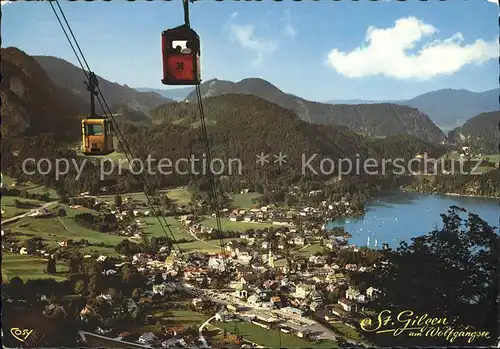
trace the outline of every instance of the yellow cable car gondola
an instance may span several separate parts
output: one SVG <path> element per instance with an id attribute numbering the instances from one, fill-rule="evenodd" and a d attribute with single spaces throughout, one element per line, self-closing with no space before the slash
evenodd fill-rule
<path id="1" fill-rule="evenodd" d="M 89 72 L 89 83 L 86 82 L 87 87 L 90 92 L 91 100 L 90 106 L 91 108 L 90 116 L 82 120 L 82 153 L 86 155 L 107 155 L 114 152 L 113 145 L 112 125 L 110 119 L 106 117 L 95 114 L 95 97 L 97 94 L 96 88 L 98 84 L 95 74 Z"/>

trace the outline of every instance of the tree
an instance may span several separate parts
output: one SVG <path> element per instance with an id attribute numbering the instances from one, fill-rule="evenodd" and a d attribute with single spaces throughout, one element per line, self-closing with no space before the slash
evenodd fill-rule
<path id="1" fill-rule="evenodd" d="M 117 290 L 114 288 L 109 288 L 107 294 L 111 296 L 112 300 L 114 300 L 118 299 L 119 294 Z"/>
<path id="2" fill-rule="evenodd" d="M 454 326 L 458 331 L 463 326 L 470 326 L 477 331 L 488 331 L 491 339 L 477 338 L 471 343 L 459 338 L 455 340 L 456 345 L 490 346 L 498 336 L 498 299 L 499 289 L 498 280 L 500 260 L 500 239 L 491 226 L 476 215 L 456 206 L 451 206 L 447 213 L 442 215 L 443 227 L 425 235 L 413 238 L 411 245 L 403 241 L 396 250 L 389 249 L 382 252 L 385 263 L 378 263 L 373 273 L 357 277 L 381 291 L 382 295 L 375 300 L 373 305 L 376 310 L 391 309 L 395 317 L 399 311 L 411 310 L 416 314 L 426 314 L 430 317 L 444 317 L 457 320 Z M 378 344 L 391 343 L 398 346 L 428 345 L 437 346 L 449 344 L 445 339 L 436 337 L 386 336 L 378 334 L 372 339 Z M 467 214 L 467 219 L 460 217 Z"/>
<path id="3" fill-rule="evenodd" d="M 87 289 L 88 289 L 89 294 L 94 295 L 94 296 L 98 293 L 99 289 L 99 276 L 97 275 L 92 275 L 90 278 Z"/>
<path id="4" fill-rule="evenodd" d="M 135 288 L 132 293 L 132 298 L 137 299 L 139 299 L 142 293 L 143 292 L 141 288 Z"/>
<path id="5" fill-rule="evenodd" d="M 338 336 L 336 336 L 337 344 L 338 342 L 338 347 L 341 348 L 348 347 L 349 345 L 349 344 L 345 338 Z"/>
<path id="6" fill-rule="evenodd" d="M 70 273 L 76 273 L 80 272 L 82 262 L 82 258 L 80 256 L 76 256 L 74 255 L 70 257 L 69 268 L 70 266 Z"/>
<path id="7" fill-rule="evenodd" d="M 55 259 L 50 256 L 49 257 L 47 263 L 47 273 L 51 274 L 55 274 L 56 272 L 56 263 Z"/>
<path id="8" fill-rule="evenodd" d="M 9 283 L 8 284 L 9 295 L 13 297 L 20 298 L 22 298 L 24 286 L 22 279 L 16 276 L 16 277 L 11 278 Z M 5 288 L 4 284 L 1 286 Z"/>
<path id="9" fill-rule="evenodd" d="M 209 285 L 207 276 L 205 275 L 203 278 L 201 285 L 201 288 L 204 289 L 208 288 Z"/>
<path id="10" fill-rule="evenodd" d="M 218 289 L 220 286 L 220 282 L 217 278 L 213 278 L 210 284 L 210 288 L 214 289 Z"/>
<path id="11" fill-rule="evenodd" d="M 83 280 L 79 280 L 75 283 L 74 287 L 74 291 L 76 295 L 77 294 L 83 295 L 85 292 L 85 284 Z"/>
<path id="12" fill-rule="evenodd" d="M 115 198 L 115 204 L 118 209 L 122 204 L 122 197 L 120 195 L 116 195 Z"/>
<path id="13" fill-rule="evenodd" d="M 32 255 L 36 253 L 37 249 L 39 249 L 43 248 L 43 244 L 40 237 L 31 237 L 26 241 L 26 245 L 27 253 L 30 255 Z"/>
<path id="14" fill-rule="evenodd" d="M 155 276 L 154 283 L 157 285 L 162 284 L 164 280 L 163 281 L 163 277 L 161 273 L 156 273 Z"/>
<path id="15" fill-rule="evenodd" d="M 66 210 L 64 208 L 60 208 L 58 211 L 58 216 L 61 217 L 65 217 L 66 215 Z"/>

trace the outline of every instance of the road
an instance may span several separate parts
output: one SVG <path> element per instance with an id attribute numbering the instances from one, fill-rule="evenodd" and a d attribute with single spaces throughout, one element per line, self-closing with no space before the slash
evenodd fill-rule
<path id="1" fill-rule="evenodd" d="M 25 217 L 31 213 L 32 213 L 43 208 L 47 208 L 47 209 L 54 205 L 58 204 L 58 201 L 53 201 L 44 204 L 41 206 L 30 210 L 24 213 L 7 219 L 3 219 L 0 223 L 1 223 L 1 225 L 14 221 L 18 220 L 24 217 Z"/>
<path id="2" fill-rule="evenodd" d="M 211 321 L 215 319 L 215 314 L 214 316 L 206 320 L 199 328 L 199 340 L 203 343 L 203 347 L 205 348 L 209 348 L 209 346 L 203 335 L 203 330 Z"/>
<path id="3" fill-rule="evenodd" d="M 121 348 L 125 347 L 130 348 L 138 348 L 151 349 L 153 346 L 138 344 L 140 343 L 129 342 L 107 337 L 100 335 L 88 332 L 83 331 L 79 331 L 79 335 L 92 347 L 105 347 L 102 345 L 104 341 L 104 343 L 111 348 Z M 92 342 L 95 342 L 93 346 Z"/>
<path id="4" fill-rule="evenodd" d="M 218 245 L 213 244 L 206 241 L 196 236 L 196 234 L 192 233 L 188 228 L 187 230 L 188 234 L 189 234 L 196 240 L 205 244 L 219 248 L 221 247 Z"/>

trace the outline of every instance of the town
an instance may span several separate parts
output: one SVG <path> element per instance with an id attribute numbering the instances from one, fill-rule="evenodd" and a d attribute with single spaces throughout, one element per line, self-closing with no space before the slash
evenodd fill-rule
<path id="1" fill-rule="evenodd" d="M 316 206 L 286 208 L 271 204 L 261 205 L 254 198 L 250 207 L 240 208 L 233 204 L 221 209 L 221 218 L 232 229 L 217 230 L 213 223 L 215 214 L 207 215 L 189 212 L 187 205 L 170 205 L 164 214 L 174 225 L 176 241 L 164 236 L 149 236 L 148 231 L 156 226 L 154 214 L 144 201 L 133 199 L 134 195 L 112 195 L 99 197 L 83 193 L 79 197 L 68 198 L 66 204 L 30 209 L 11 227 L 2 227 L 2 248 L 9 255 L 29 255 L 49 259 L 43 273 L 60 276 L 55 264 L 69 266 L 64 275 L 80 274 L 79 278 L 70 277 L 72 295 L 86 296 L 86 303 L 79 313 L 80 341 L 89 343 L 102 338 L 140 345 L 172 347 L 180 345 L 204 347 L 227 343 L 255 346 L 280 345 L 261 341 L 257 333 L 263 330 L 278 333 L 281 344 L 322 347 L 336 345 L 343 341 L 359 345 L 369 343 L 360 335 L 359 322 L 371 313 L 364 305 L 378 294 L 373 287 L 360 288 L 349 282 L 349 273 L 369 273 L 378 257 L 377 251 L 348 244 L 349 234 L 338 228 L 327 228 L 327 223 L 334 217 L 352 214 L 360 209 L 343 196 L 334 202 L 322 201 Z M 23 237 L 23 220 L 57 220 L 71 233 L 76 225 L 119 240 L 115 246 L 77 238 L 52 241 L 52 245 L 39 236 Z M 169 324 L 168 316 L 162 316 L 174 305 L 183 311 L 195 314 L 200 323 Z M 62 303 L 49 295 L 38 295 L 37 302 L 48 302 L 44 308 L 62 307 Z M 136 275 L 133 289 L 119 284 L 130 281 L 132 275 Z M 113 248 L 116 253 L 101 253 L 91 248 Z M 182 249 L 183 243 L 198 243 L 195 250 Z M 17 186 L 15 182 L 2 193 L 11 195 Z M 239 196 L 258 196 L 249 190 L 242 190 Z M 16 294 L 10 294 L 6 302 L 15 302 Z M 89 245 L 91 249 L 88 253 L 80 251 Z M 317 195 L 322 191 L 311 191 L 308 195 Z M 245 227 L 237 230 L 238 223 Z"/>

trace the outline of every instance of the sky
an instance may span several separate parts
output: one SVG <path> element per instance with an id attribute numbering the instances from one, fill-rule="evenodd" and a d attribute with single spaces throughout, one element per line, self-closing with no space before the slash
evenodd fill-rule
<path id="1" fill-rule="evenodd" d="M 416 1 L 398 2 L 393 0 L 365 1 L 274 1 L 248 2 L 201 0 L 190 5 L 191 26 L 200 35 L 202 80 L 215 79 L 236 81 L 250 77 L 259 77 L 269 81 L 284 91 L 314 101 L 349 99 L 380 100 L 408 99 L 427 92 L 444 88 L 465 89 L 478 92 L 499 87 L 498 0 L 456 0 L 420 2 Z M 161 31 L 183 24 L 183 13 L 181 1 L 139 1 L 131 2 L 120 0 L 87 2 L 83 1 L 71 2 L 59 0 L 64 12 L 92 70 L 105 79 L 132 87 L 169 88 L 161 83 Z M 2 2 L 2 47 L 15 46 L 31 55 L 48 55 L 62 58 L 76 65 L 76 60 L 48 2 L 20 2 Z"/>

